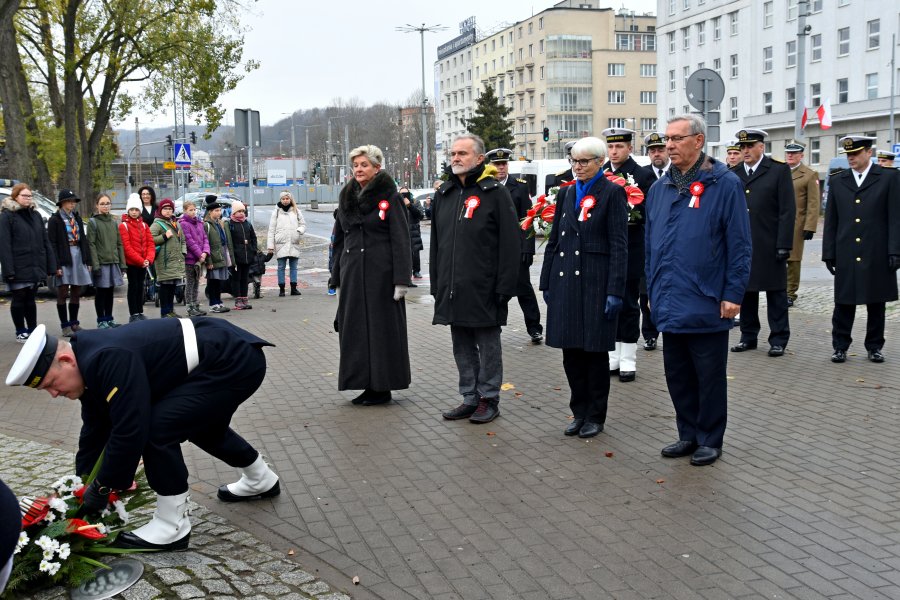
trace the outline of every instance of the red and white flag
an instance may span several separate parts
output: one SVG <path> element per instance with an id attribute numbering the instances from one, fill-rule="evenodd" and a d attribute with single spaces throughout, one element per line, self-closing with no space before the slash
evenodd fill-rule
<path id="1" fill-rule="evenodd" d="M 818 117 L 821 129 L 825 130 L 831 128 L 832 124 L 832 119 L 830 103 L 830 98 L 825 100 L 825 102 L 817 108 L 816 112 Z"/>
<path id="2" fill-rule="evenodd" d="M 801 118 L 801 132 L 806 127 L 808 120 L 808 108 L 804 106 L 803 112 Z"/>
<path id="3" fill-rule="evenodd" d="M 417 170 L 420 166 L 421 162 L 421 154 L 417 152 L 416 160 L 416 164 L 415 166 Z"/>

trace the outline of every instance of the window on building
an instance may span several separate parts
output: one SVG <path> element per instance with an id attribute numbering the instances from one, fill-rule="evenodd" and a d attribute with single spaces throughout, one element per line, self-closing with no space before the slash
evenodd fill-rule
<path id="1" fill-rule="evenodd" d="M 657 118 L 641 118 L 640 122 L 642 131 L 655 131 L 657 126 Z"/>
<path id="2" fill-rule="evenodd" d="M 530 83 L 534 81 L 534 76 L 533 78 L 534 71 L 533 67 L 531 67 L 527 69 L 528 76 L 526 80 Z"/>
<path id="3" fill-rule="evenodd" d="M 528 47 L 528 57 L 531 58 L 534 56 L 533 53 L 533 44 L 529 44 Z"/>
<path id="4" fill-rule="evenodd" d="M 475 71 L 475 75 L 476 81 L 479 77 L 479 68 L 480 67 L 476 66 Z"/>
<path id="5" fill-rule="evenodd" d="M 786 108 L 789 111 L 794 111 L 796 108 L 796 89 L 792 87 L 785 90 L 785 94 Z"/>
<path id="6" fill-rule="evenodd" d="M 798 0 L 788 0 L 787 5 L 787 20 L 789 21 L 797 19 L 798 15 Z"/>
<path id="7" fill-rule="evenodd" d="M 721 40 L 721 17 L 716 17 L 712 19 L 713 39 L 715 41 Z"/>
<path id="8" fill-rule="evenodd" d="M 871 73 L 865 75 L 866 83 L 866 98 L 870 100 L 876 99 L 878 96 L 878 73 Z"/>
<path id="9" fill-rule="evenodd" d="M 809 138 L 810 158 L 810 164 L 816 165 L 820 164 L 821 159 L 820 144 L 820 138 Z"/>
<path id="10" fill-rule="evenodd" d="M 796 40 L 792 40 L 786 43 L 786 67 L 790 68 L 796 66 L 797 60 L 797 47 Z"/>
<path id="11" fill-rule="evenodd" d="M 682 114 L 687 114 L 690 112 L 691 108 L 689 105 L 686 104 L 682 106 Z"/>
<path id="12" fill-rule="evenodd" d="M 689 10 L 690 8 L 690 0 L 683 0 L 683 9 L 685 10 Z"/>
<path id="13" fill-rule="evenodd" d="M 768 1 L 763 3 L 763 28 L 769 28 L 773 26 L 774 18 L 774 9 L 772 1 Z"/>
<path id="14" fill-rule="evenodd" d="M 626 128 L 626 118 L 609 118 L 608 121 L 608 128 Z"/>
<path id="15" fill-rule="evenodd" d="M 670 31 L 667 35 L 668 45 L 669 49 L 669 53 L 674 53 L 675 51 L 675 33 Z"/>
<path id="16" fill-rule="evenodd" d="M 528 33 L 530 36 L 533 32 L 533 22 L 529 22 L 528 25 Z"/>
<path id="17" fill-rule="evenodd" d="M 672 107 L 670 109 L 669 107 L 668 115 L 670 118 L 675 116 L 675 109 L 676 108 Z"/>
<path id="18" fill-rule="evenodd" d="M 545 94 L 541 93 L 543 94 L 540 94 L 540 106 L 543 107 L 545 106 Z"/>
<path id="19" fill-rule="evenodd" d="M 687 86 L 687 82 L 690 76 L 690 68 L 689 66 L 685 66 L 684 68 L 683 66 L 683 86 L 685 87 Z"/>
<path id="20" fill-rule="evenodd" d="M 656 104 L 657 100 L 657 91 L 640 91 L 640 104 Z"/>
<path id="21" fill-rule="evenodd" d="M 851 0 L 838 0 L 838 6 L 845 6 L 849 5 L 850 1 Z"/>
<path id="22" fill-rule="evenodd" d="M 773 96 L 772 92 L 763 92 L 763 110 L 764 114 L 771 114 L 773 111 Z"/>
<path id="23" fill-rule="evenodd" d="M 539 40 L 539 54 L 543 54 L 544 52 L 544 40 Z"/>
<path id="24" fill-rule="evenodd" d="M 690 47 L 690 27 L 685 27 L 681 29 L 683 42 L 683 46 L 682 46 L 684 50 L 688 50 Z"/>
<path id="25" fill-rule="evenodd" d="M 520 26 L 518 29 L 518 37 L 520 40 L 523 36 L 523 30 L 524 28 Z"/>
<path id="26" fill-rule="evenodd" d="M 838 56 L 844 56 L 849 55 L 850 49 L 850 28 L 848 27 L 838 29 Z"/>
<path id="27" fill-rule="evenodd" d="M 738 78 L 738 55 L 733 53 L 730 57 L 730 78 Z"/>
<path id="28" fill-rule="evenodd" d="M 845 103 L 849 101 L 849 84 L 847 78 L 842 78 L 837 80 L 837 93 L 838 103 Z"/>
<path id="29" fill-rule="evenodd" d="M 625 91 L 621 90 L 609 90 L 608 93 L 608 104 L 625 104 Z"/>
<path id="30" fill-rule="evenodd" d="M 729 97 L 729 105 L 730 109 L 729 116 L 729 120 L 737 120 L 738 116 L 738 97 Z"/>
<path id="31" fill-rule="evenodd" d="M 729 17 L 730 35 L 734 36 L 738 35 L 739 27 L 738 10 L 733 12 L 729 13 Z"/>
<path id="32" fill-rule="evenodd" d="M 700 22 L 696 24 L 697 32 L 697 42 L 699 46 L 705 44 L 706 32 L 706 25 L 705 20 L 704 22 Z"/>
<path id="33" fill-rule="evenodd" d="M 539 20 L 539 30 L 543 30 L 544 26 L 544 22 L 543 17 L 540 17 Z"/>
<path id="34" fill-rule="evenodd" d="M 699 61 L 697 68 L 698 70 L 701 69 L 705 68 L 705 61 L 701 61 L 700 63 Z"/>
<path id="35" fill-rule="evenodd" d="M 821 12 L 823 8 L 823 0 L 812 0 L 810 7 L 810 12 L 814 13 Z"/>
<path id="36" fill-rule="evenodd" d="M 721 75 L 721 59 L 716 57 L 713 61 L 713 70 Z"/>
<path id="37" fill-rule="evenodd" d="M 880 47 L 880 19 L 867 21 L 867 49 L 872 50 Z"/>
<path id="38" fill-rule="evenodd" d="M 675 91 L 676 89 L 676 79 L 675 70 L 669 70 L 669 91 Z"/>
<path id="39" fill-rule="evenodd" d="M 519 48 L 518 51 L 518 59 L 519 63 L 523 62 L 524 60 L 524 50 L 523 48 Z"/>
<path id="40" fill-rule="evenodd" d="M 640 64 L 640 77 L 656 77 L 656 70 L 657 64 Z"/>
<path id="41" fill-rule="evenodd" d="M 816 62 L 821 61 L 822 57 L 822 38 L 821 34 L 815 34 L 810 37 L 810 41 L 811 47 L 810 58 L 811 62 Z"/>
<path id="42" fill-rule="evenodd" d="M 625 63 L 608 63 L 608 76 L 613 77 L 625 77 Z"/>
<path id="43" fill-rule="evenodd" d="M 771 46 L 763 48 L 763 73 L 770 73 L 773 69 L 773 48 Z"/>
<path id="44" fill-rule="evenodd" d="M 552 35 L 547 37 L 547 58 L 551 59 L 560 58 L 591 58 L 592 37 L 588 35 L 572 35 L 564 34 L 562 35 Z"/>
<path id="45" fill-rule="evenodd" d="M 540 80 L 544 80 L 544 68 L 542 65 L 539 69 L 539 78 Z"/>
<path id="46" fill-rule="evenodd" d="M 677 1 L 678 0 L 669 0 L 669 15 L 673 15 L 676 13 Z"/>
<path id="47" fill-rule="evenodd" d="M 810 106 L 814 108 L 819 106 L 821 103 L 821 83 L 814 83 L 810 85 Z"/>
<path id="48" fill-rule="evenodd" d="M 533 94 L 529 94 L 529 108 L 534 108 L 534 96 Z"/>

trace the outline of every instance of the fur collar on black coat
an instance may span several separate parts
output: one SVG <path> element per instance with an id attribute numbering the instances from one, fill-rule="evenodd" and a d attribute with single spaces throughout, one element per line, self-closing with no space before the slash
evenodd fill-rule
<path id="1" fill-rule="evenodd" d="M 396 184 L 384 170 L 378 172 L 364 189 L 355 179 L 350 181 L 340 192 L 339 201 L 340 210 L 346 215 L 363 215 L 367 214 L 376 208 L 379 201 L 387 199 L 397 192 Z"/>

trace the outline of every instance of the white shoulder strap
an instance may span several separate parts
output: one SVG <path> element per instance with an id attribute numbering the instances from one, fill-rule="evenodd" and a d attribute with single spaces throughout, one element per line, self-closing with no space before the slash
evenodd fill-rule
<path id="1" fill-rule="evenodd" d="M 197 339 L 194 326 L 191 320 L 182 318 L 179 322 L 181 326 L 185 345 L 185 352 L 188 374 L 199 365 L 199 351 Z"/>

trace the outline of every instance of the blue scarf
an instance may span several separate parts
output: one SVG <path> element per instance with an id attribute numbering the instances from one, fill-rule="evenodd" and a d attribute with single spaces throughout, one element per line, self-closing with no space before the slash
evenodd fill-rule
<path id="1" fill-rule="evenodd" d="M 604 176 L 602 168 L 593 178 L 586 182 L 575 179 L 575 189 L 576 193 L 575 200 L 575 205 L 574 209 L 577 214 L 579 210 L 583 199 L 587 193 L 596 182 L 596 181 Z"/>

